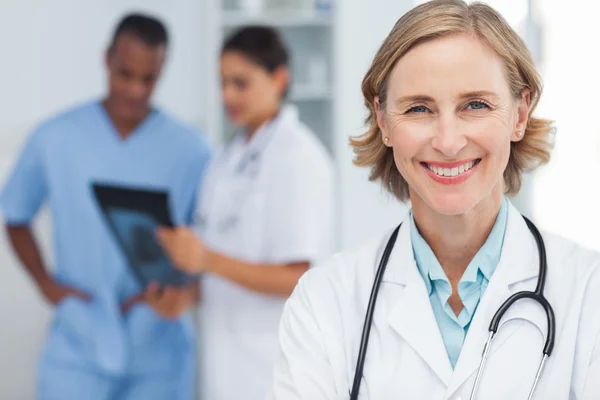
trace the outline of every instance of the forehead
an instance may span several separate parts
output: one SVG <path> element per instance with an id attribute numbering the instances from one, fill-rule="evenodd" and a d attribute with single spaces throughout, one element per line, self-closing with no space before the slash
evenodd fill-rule
<path id="1" fill-rule="evenodd" d="M 489 46 L 473 35 L 459 34 L 433 40 L 417 45 L 403 56 L 397 63 L 392 72 L 389 84 L 389 93 L 396 96 L 415 95 L 432 95 L 446 93 L 455 93 L 486 90 L 493 91 L 499 94 L 509 94 L 509 88 L 503 61 Z"/>
<path id="2" fill-rule="evenodd" d="M 221 55 L 221 71 L 229 73 L 234 73 L 247 74 L 257 72 L 262 72 L 262 68 L 245 55 L 238 51 L 228 50 Z"/>
<path id="3" fill-rule="evenodd" d="M 161 68 L 165 58 L 166 49 L 164 45 L 151 46 L 144 43 L 141 39 L 129 34 L 121 34 L 116 40 L 113 47 L 113 54 L 121 63 L 130 68 L 155 70 Z"/>

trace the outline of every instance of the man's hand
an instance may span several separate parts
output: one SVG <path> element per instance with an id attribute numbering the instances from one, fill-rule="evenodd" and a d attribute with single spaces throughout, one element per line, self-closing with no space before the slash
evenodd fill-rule
<path id="1" fill-rule="evenodd" d="M 141 292 L 137 294 L 128 298 L 123 302 L 121 304 L 121 312 L 124 316 L 126 314 L 137 304 L 144 301 L 145 292 Z"/>
<path id="2" fill-rule="evenodd" d="M 157 235 L 159 242 L 169 257 L 176 267 L 190 274 L 199 273 L 205 271 L 207 267 L 207 260 L 208 252 L 203 243 L 191 229 L 183 226 L 171 229 L 162 227 L 158 230 Z"/>
<path id="3" fill-rule="evenodd" d="M 59 303 L 64 299 L 69 296 L 74 296 L 79 298 L 85 301 L 89 301 L 91 296 L 75 288 L 59 284 L 53 280 L 49 280 L 42 284 L 40 289 L 45 299 L 53 305 L 57 305 Z"/>
<path id="4" fill-rule="evenodd" d="M 161 289 L 157 283 L 151 283 L 144 293 L 144 299 L 157 314 L 166 319 L 176 319 L 184 312 L 195 304 L 197 299 L 196 295 L 197 291 L 191 286 L 184 287 L 180 288 L 176 287 L 168 287 Z"/>

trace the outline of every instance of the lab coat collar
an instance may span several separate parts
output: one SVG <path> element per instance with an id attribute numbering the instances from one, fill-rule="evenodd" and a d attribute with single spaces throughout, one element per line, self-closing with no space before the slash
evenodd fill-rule
<path id="1" fill-rule="evenodd" d="M 235 139 L 228 145 L 228 151 L 224 152 L 224 157 L 230 157 L 236 153 L 241 154 L 239 163 L 236 168 L 236 173 L 241 173 L 246 170 L 249 165 L 254 163 L 262 157 L 264 152 L 277 134 L 283 130 L 282 128 L 288 126 L 292 126 L 298 122 L 298 112 L 296 107 L 292 105 L 282 105 L 277 115 L 271 120 L 264 122 L 252 136 L 250 140 L 246 141 L 246 131 L 242 129 Z"/>
<path id="2" fill-rule="evenodd" d="M 402 290 L 399 299 L 389 314 L 387 320 L 390 325 L 427 364 L 443 383 L 448 386 L 452 377 L 452 367 L 447 354 L 439 328 L 432 309 L 426 285 L 418 270 L 414 257 L 410 234 L 410 215 L 403 222 L 398 235 L 396 243 L 390 257 L 381 288 L 381 293 L 385 290 Z"/>
<path id="3" fill-rule="evenodd" d="M 281 127 L 296 124 L 299 119 L 299 113 L 297 107 L 291 104 L 282 104 L 278 113 L 274 118 L 263 123 L 257 130 L 250 140 L 246 145 L 246 150 L 255 151 L 261 151 L 266 145 L 269 140 L 276 132 L 281 131 Z M 245 140 L 246 133 L 243 129 L 239 135 L 237 140 L 243 143 Z"/>
<path id="4" fill-rule="evenodd" d="M 489 324 L 495 312 L 511 294 L 524 289 L 532 290 L 535 286 L 538 269 L 537 247 L 533 237 L 520 213 L 509 202 L 508 217 L 504 243 L 499 263 L 474 316 L 467 336 L 454 372 L 452 370 L 435 317 L 433 313 L 425 284 L 415 263 L 410 236 L 410 216 L 406 217 L 399 232 L 396 244 L 390 256 L 388 267 L 383 279 L 384 283 L 398 285 L 403 289 L 400 299 L 388 316 L 388 323 L 423 359 L 447 387 L 449 396 L 462 386 L 477 371 L 483 349 L 489 333 Z M 534 323 L 545 335 L 546 329 L 545 314 L 534 304 L 523 302 L 514 306 L 503 320 L 514 319 L 521 320 L 521 323 L 511 324 L 499 329 L 490 352 L 490 358 L 523 324 Z M 382 291 L 386 289 L 386 285 L 382 285 Z"/>
<path id="5" fill-rule="evenodd" d="M 537 249 L 535 241 L 519 211 L 508 201 L 508 217 L 504 241 L 499 264 L 497 268 L 501 267 L 505 270 L 502 275 L 506 275 L 504 284 L 509 285 L 537 276 L 538 272 L 537 255 Z M 407 285 L 415 279 L 423 280 L 415 263 L 410 232 L 410 214 L 407 214 L 402 223 L 394 249 L 391 253 L 387 269 L 383 278 L 383 282 Z M 507 259 L 511 257 L 519 259 L 519 264 L 508 264 Z"/>

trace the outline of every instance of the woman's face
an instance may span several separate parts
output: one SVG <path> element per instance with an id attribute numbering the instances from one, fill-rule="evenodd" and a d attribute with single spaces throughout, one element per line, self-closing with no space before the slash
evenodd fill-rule
<path id="1" fill-rule="evenodd" d="M 521 99 L 516 99 L 511 94 L 503 63 L 496 53 L 472 35 L 454 35 L 421 44 L 412 49 L 400 59 L 391 74 L 388 84 L 388 93 L 385 109 L 380 108 L 378 98 L 375 103 L 379 125 L 384 138 L 389 137 L 388 145 L 392 147 L 397 168 L 408 183 L 413 206 L 420 202 L 437 212 L 446 215 L 456 215 L 465 213 L 486 199 L 499 200 L 504 191 L 503 173 L 509 158 L 511 141 L 520 140 L 517 131 L 524 132 L 529 110 L 529 92 L 525 91 Z"/>
<path id="2" fill-rule="evenodd" d="M 227 114 L 233 123 L 242 126 L 246 126 L 261 122 L 265 117 L 269 117 L 272 112 L 278 108 L 281 96 L 287 83 L 283 78 L 287 78 L 284 71 L 276 71 L 271 73 L 261 66 L 255 63 L 238 51 L 225 51 L 221 56 L 220 62 L 222 85 L 222 93 Z"/>

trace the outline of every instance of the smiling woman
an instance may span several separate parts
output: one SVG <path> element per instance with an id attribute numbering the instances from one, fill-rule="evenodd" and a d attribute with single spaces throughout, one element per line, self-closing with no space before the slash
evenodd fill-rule
<path id="1" fill-rule="evenodd" d="M 369 112 L 369 131 L 351 141 L 357 156 L 355 162 L 358 166 L 372 166 L 371 180 L 379 180 L 402 201 L 408 199 L 410 182 L 394 164 L 394 153 L 390 147 L 399 140 L 403 132 L 419 133 L 418 137 L 426 141 L 438 128 L 449 134 L 448 129 L 463 129 L 467 126 L 487 132 L 490 137 L 499 138 L 489 131 L 500 124 L 510 131 L 512 145 L 505 149 L 504 165 L 487 165 L 504 174 L 505 191 L 514 195 L 520 189 L 522 172 L 549 161 L 553 129 L 550 121 L 532 117 L 542 92 L 542 83 L 523 41 L 508 25 L 497 31 L 483 24 L 472 26 L 459 16 L 450 14 L 445 20 L 434 25 L 426 18 L 408 25 L 396 26 L 382 47 L 389 51 L 378 54 L 364 80 L 362 89 Z M 382 142 L 382 130 L 398 124 L 399 133 L 390 136 L 387 143 Z M 459 115 L 463 125 L 450 126 L 443 125 L 450 115 Z M 446 136 L 438 136 L 433 145 L 449 145 Z M 452 158 L 459 149 L 447 147 L 445 158 Z M 453 87 L 440 86 L 440 81 L 447 82 L 448 76 L 452 77 Z M 432 42 L 427 39 L 443 36 L 442 40 Z M 459 165 L 478 160 L 459 160 Z M 461 141 L 455 141 L 452 145 L 461 147 Z M 438 168 L 453 168 L 437 164 Z M 400 81 L 404 82 L 400 88 L 396 83 Z"/>
<path id="2" fill-rule="evenodd" d="M 411 200 L 411 212 L 395 230 L 359 248 L 334 257 L 330 264 L 304 274 L 287 304 L 280 327 L 280 358 L 275 371 L 271 399 L 328 399 L 339 398 L 362 399 L 415 398 L 438 399 L 523 399 L 530 398 L 600 399 L 600 367 L 600 316 L 596 310 L 600 297 L 600 257 L 561 238 L 538 232 L 534 224 L 520 215 L 505 195 L 519 192 L 522 173 L 549 161 L 554 129 L 550 121 L 533 116 L 543 88 L 528 48 L 497 11 L 484 4 L 452 0 L 434 0 L 412 9 L 397 22 L 376 55 L 361 87 L 369 113 L 367 133 L 351 140 L 357 165 L 371 167 L 371 180 L 378 180 L 401 201 Z"/>

